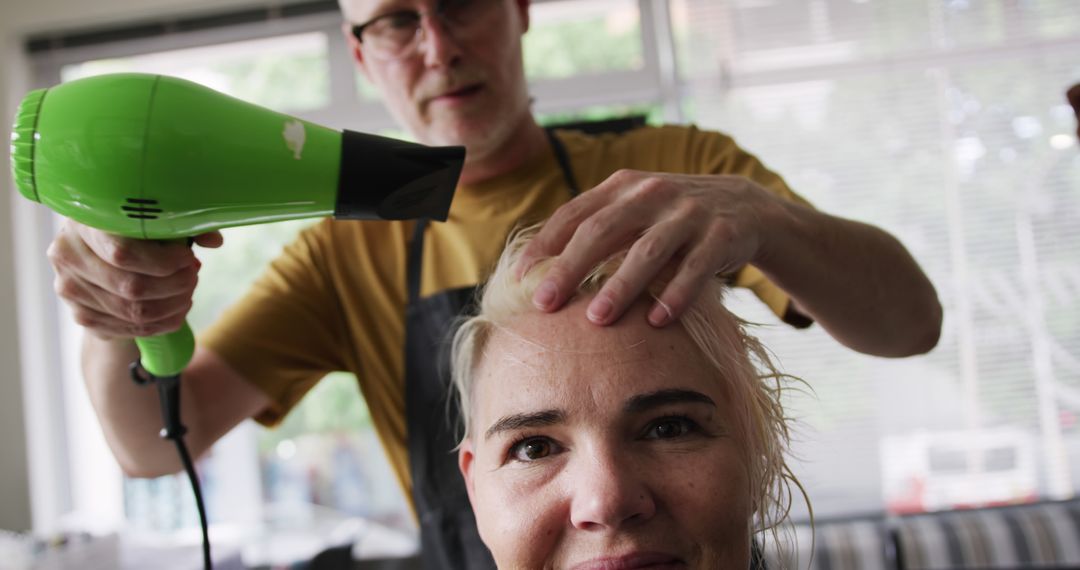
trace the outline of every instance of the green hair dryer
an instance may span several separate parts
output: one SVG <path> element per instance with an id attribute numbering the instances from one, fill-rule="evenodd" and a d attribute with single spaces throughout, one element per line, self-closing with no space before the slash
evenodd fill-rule
<path id="1" fill-rule="evenodd" d="M 143 239 L 178 239 L 228 227 L 302 218 L 333 216 L 344 219 L 446 219 L 464 159 L 463 147 L 428 147 L 367 134 L 333 130 L 237 100 L 191 82 L 161 75 L 115 74 L 82 79 L 28 93 L 19 107 L 12 135 L 12 169 L 17 188 L 26 197 L 79 222 L 114 234 Z M 155 376 L 175 376 L 187 365 L 195 348 L 191 330 L 187 324 L 173 333 L 137 339 L 143 368 Z"/>

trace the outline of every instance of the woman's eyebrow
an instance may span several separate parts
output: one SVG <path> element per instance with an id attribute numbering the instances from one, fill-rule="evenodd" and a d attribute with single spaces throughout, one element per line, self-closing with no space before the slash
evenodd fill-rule
<path id="1" fill-rule="evenodd" d="M 710 405 L 715 408 L 716 404 L 711 398 L 704 394 L 693 390 L 679 389 L 666 389 L 634 396 L 629 399 L 624 406 L 624 413 L 639 413 L 669 404 L 686 403 L 698 403 Z"/>
<path id="2" fill-rule="evenodd" d="M 485 433 L 485 440 L 501 432 L 517 430 L 525 428 L 548 426 L 563 422 L 565 418 L 564 412 L 560 410 L 545 410 L 535 412 L 506 415 L 494 423 Z"/>

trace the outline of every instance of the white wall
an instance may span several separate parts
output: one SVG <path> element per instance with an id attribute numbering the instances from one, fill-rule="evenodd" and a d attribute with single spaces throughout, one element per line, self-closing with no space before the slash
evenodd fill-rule
<path id="1" fill-rule="evenodd" d="M 18 312 L 18 303 L 35 303 L 44 290 L 52 287 L 47 281 L 33 276 L 19 276 L 15 270 L 16 255 L 45 255 L 39 239 L 27 237 L 27 213 L 33 211 L 16 192 L 10 179 L 9 152 L 4 144 L 4 161 L 0 175 L 0 529 L 25 530 L 32 528 L 29 480 L 29 464 L 25 425 L 23 377 L 32 382 L 34 374 L 39 368 L 21 358 Z M 48 32 L 85 30 L 150 19 L 196 13 L 207 14 L 268 4 L 282 4 L 265 0 L 110 0 L 4 0 L 0 7 L 0 117 L 0 131 L 8 131 L 17 105 L 22 96 L 33 84 L 27 59 L 20 47 L 29 35 Z M 35 350 L 33 358 L 49 358 L 48 350 Z M 23 322 L 24 330 L 37 328 L 32 323 Z M 22 347 L 35 341 L 32 334 Z"/>
<path id="2" fill-rule="evenodd" d="M 4 173 L 0 174 L 0 258 L 0 459 L 0 529 L 23 530 L 30 528 L 30 510 L 22 392 L 20 378 L 19 338 L 17 333 L 14 258 L 13 240 L 14 236 L 11 207 L 15 199 L 7 171 L 9 170 L 8 151 L 5 144 Z M 4 79 L 12 68 L 8 61 L 0 57 L 0 98 L 8 95 L 8 83 Z M 0 53 L 11 53 L 14 47 L 8 38 L 0 32 Z M 7 104 L 3 106 L 5 121 L 1 123 L 6 129 L 12 115 Z M 7 17 L 0 17 L 0 21 L 6 21 Z"/>

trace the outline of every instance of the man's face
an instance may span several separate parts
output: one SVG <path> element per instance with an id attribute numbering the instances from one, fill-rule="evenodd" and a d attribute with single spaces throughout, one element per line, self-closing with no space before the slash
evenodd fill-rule
<path id="1" fill-rule="evenodd" d="M 528 27 L 528 0 L 454 0 L 475 5 L 468 10 L 475 16 L 463 24 L 449 24 L 436 15 L 437 0 L 341 0 L 346 19 L 354 25 L 382 15 L 407 10 L 415 10 L 421 14 L 422 35 L 412 53 L 397 59 L 382 58 L 347 32 L 351 48 L 364 74 L 382 93 L 385 103 L 398 121 L 422 143 L 436 145 L 465 145 L 471 155 L 482 155 L 500 147 L 530 111 L 521 52 L 521 37 Z"/>
<path id="2" fill-rule="evenodd" d="M 557 313 L 524 313 L 497 330 L 486 344 L 474 378 L 470 434 L 458 456 L 481 535 L 501 569 L 587 569 L 635 567 L 682 569 L 746 568 L 749 562 L 751 489 L 745 452 L 736 428 L 730 390 L 679 325 L 657 330 L 646 323 L 644 302 L 612 327 L 595 327 L 584 318 L 587 300 L 578 300 Z"/>

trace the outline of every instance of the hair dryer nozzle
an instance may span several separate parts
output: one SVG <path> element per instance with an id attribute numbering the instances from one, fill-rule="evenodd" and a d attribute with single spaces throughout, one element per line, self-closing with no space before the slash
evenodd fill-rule
<path id="1" fill-rule="evenodd" d="M 334 217 L 341 219 L 376 219 L 393 220 L 427 218 L 442 221 L 446 220 L 465 156 L 465 147 L 429 147 L 389 138 L 345 130 L 342 135 L 342 152 L 338 194 Z"/>

